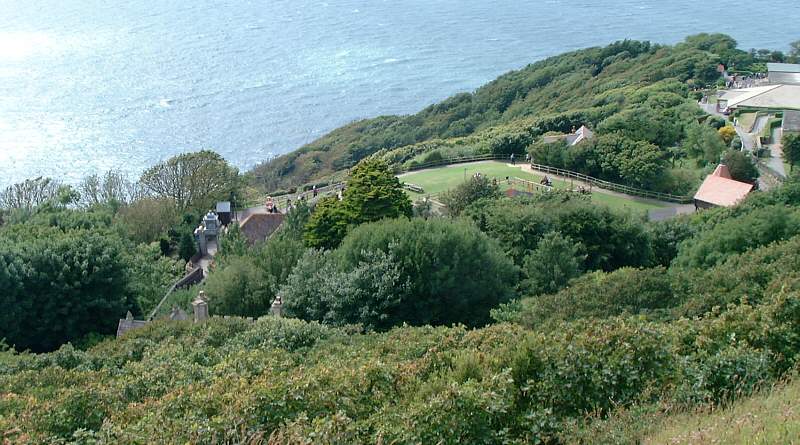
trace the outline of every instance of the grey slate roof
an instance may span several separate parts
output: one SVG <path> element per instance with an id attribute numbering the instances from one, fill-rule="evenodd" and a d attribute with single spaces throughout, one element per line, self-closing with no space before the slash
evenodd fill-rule
<path id="1" fill-rule="evenodd" d="M 231 203 L 227 201 L 223 201 L 225 202 L 218 202 L 216 206 L 216 212 L 219 213 L 230 213 L 231 211 Z"/>

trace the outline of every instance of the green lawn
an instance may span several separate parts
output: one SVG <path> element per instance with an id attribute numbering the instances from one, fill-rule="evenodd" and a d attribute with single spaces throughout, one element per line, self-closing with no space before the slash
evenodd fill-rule
<path id="1" fill-rule="evenodd" d="M 426 191 L 422 194 L 407 192 L 414 199 L 426 195 L 433 195 L 451 189 L 478 172 L 491 178 L 497 178 L 503 190 L 507 190 L 508 186 L 503 180 L 508 176 L 533 181 L 537 183 L 542 179 L 542 175 L 532 174 L 524 171 L 518 167 L 512 167 L 502 162 L 494 161 L 487 161 L 477 163 L 453 165 L 439 168 L 410 173 L 400 177 L 400 181 L 421 186 Z M 629 209 L 635 211 L 645 211 L 664 207 L 664 205 L 649 200 L 636 198 L 625 198 L 595 191 L 592 195 L 592 201 L 599 204 L 603 204 L 616 209 Z M 556 189 L 570 189 L 570 183 L 565 181 L 553 180 L 553 184 Z"/>

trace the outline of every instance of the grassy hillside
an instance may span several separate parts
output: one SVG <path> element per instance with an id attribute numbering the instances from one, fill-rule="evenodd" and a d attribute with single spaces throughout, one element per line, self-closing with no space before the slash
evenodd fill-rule
<path id="1" fill-rule="evenodd" d="M 726 444 L 741 445 L 796 444 L 800 443 L 800 382 L 794 381 L 784 385 L 780 385 L 751 398 L 744 400 L 724 409 L 716 410 L 709 413 L 696 413 L 674 416 L 668 419 L 662 429 L 646 438 L 643 443 L 647 445 L 665 444 L 686 445 Z"/>
<path id="2" fill-rule="evenodd" d="M 410 116 L 386 116 L 355 122 L 338 129 L 303 147 L 257 167 L 253 172 L 257 183 L 269 190 L 288 187 L 326 176 L 378 151 L 388 152 L 405 147 L 401 155 L 393 155 L 393 160 L 406 161 L 410 155 L 433 149 L 424 143 L 432 140 L 435 146 L 469 146 L 468 151 L 523 152 L 536 135 L 550 131 L 567 132 L 574 126 L 585 124 L 594 126 L 647 97 L 638 93 L 644 88 L 658 84 L 657 90 L 674 92 L 685 98 L 690 89 L 715 82 L 719 75 L 714 71 L 722 53 L 730 51 L 735 42 L 724 36 L 701 36 L 674 47 L 631 41 L 618 42 L 606 47 L 581 50 L 546 59 L 506 74 L 471 93 L 459 94 Z M 690 120 L 676 115 L 684 124 Z"/>
<path id="3" fill-rule="evenodd" d="M 658 248 L 666 264 L 651 268 L 626 268 L 583 275 L 561 292 L 522 299 L 492 312 L 498 322 L 474 330 L 462 326 L 400 326 L 384 332 L 366 332 L 357 325 L 332 326 L 267 316 L 255 321 L 239 318 L 215 318 L 207 322 L 155 322 L 118 340 L 108 340 L 82 352 L 69 345 L 49 354 L 0 352 L 0 435 L 10 443 L 128 444 L 149 443 L 344 443 L 526 444 L 531 443 L 634 443 L 653 433 L 652 444 L 700 430 L 724 439 L 734 425 L 744 438 L 791 438 L 794 404 L 788 402 L 796 391 L 749 402 L 739 407 L 689 421 L 661 422 L 664 413 L 705 411 L 746 397 L 790 374 L 800 360 L 800 276 L 800 180 L 796 178 L 780 189 L 754 196 L 736 208 L 712 210 L 692 217 L 648 226 L 647 247 L 637 242 L 636 249 Z M 504 239 L 514 246 L 533 237 L 516 237 L 517 230 L 495 222 L 498 215 L 487 205 L 484 224 L 487 235 Z M 762 421 L 746 414 L 755 410 L 782 422 L 759 430 Z M 502 201 L 497 205 L 522 211 L 535 203 Z M 590 208 L 580 204 L 573 214 L 591 215 Z M 592 227 L 573 227 L 577 232 L 602 229 L 596 221 Z M 595 252 L 598 261 L 606 261 L 606 253 Z M 562 224 L 588 224 L 574 218 Z M 440 219 L 436 228 L 451 223 Z"/>

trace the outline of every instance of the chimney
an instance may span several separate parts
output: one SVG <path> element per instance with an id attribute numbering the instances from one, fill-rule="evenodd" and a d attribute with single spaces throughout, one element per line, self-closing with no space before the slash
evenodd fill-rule
<path id="1" fill-rule="evenodd" d="M 201 290 L 199 293 L 197 298 L 191 303 L 193 308 L 194 314 L 194 320 L 196 323 L 204 321 L 209 318 L 208 301 L 204 291 Z"/>

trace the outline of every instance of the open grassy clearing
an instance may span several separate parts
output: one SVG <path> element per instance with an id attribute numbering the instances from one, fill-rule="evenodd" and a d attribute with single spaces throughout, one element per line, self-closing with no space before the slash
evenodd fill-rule
<path id="1" fill-rule="evenodd" d="M 796 380 L 784 386 L 779 386 L 765 393 L 737 403 L 726 409 L 707 414 L 686 414 L 671 417 L 662 429 L 645 440 L 644 444 L 690 444 L 694 445 L 715 444 L 747 445 L 760 444 L 800 444 L 800 382 Z"/>
<path id="2" fill-rule="evenodd" d="M 538 183 L 544 176 L 523 171 L 520 167 L 512 167 L 505 163 L 496 161 L 487 161 L 467 164 L 459 164 L 409 173 L 401 176 L 400 181 L 421 186 L 426 191 L 422 194 L 418 193 L 408 192 L 413 199 L 426 195 L 438 194 L 456 186 L 478 172 L 491 178 L 497 178 L 503 191 L 508 189 L 508 184 L 504 181 L 506 177 L 516 177 Z M 592 195 L 592 201 L 596 203 L 619 209 L 629 209 L 635 211 L 646 211 L 664 207 L 664 205 L 646 199 L 626 198 L 615 195 L 595 191 Z M 570 182 L 553 179 L 553 184 L 556 189 L 570 189 Z"/>

